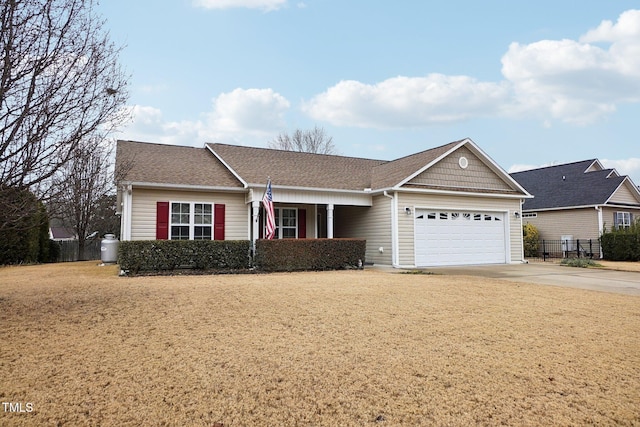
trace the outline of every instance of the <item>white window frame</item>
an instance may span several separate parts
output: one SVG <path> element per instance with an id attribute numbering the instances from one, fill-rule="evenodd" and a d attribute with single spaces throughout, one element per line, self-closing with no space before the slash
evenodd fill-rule
<path id="1" fill-rule="evenodd" d="M 195 231 L 196 227 L 208 227 L 210 230 L 211 239 L 197 239 L 200 240 L 214 240 L 214 203 L 210 202 L 194 201 L 170 201 L 169 206 L 169 231 L 168 236 L 169 240 L 181 240 L 173 238 L 173 227 L 178 226 L 189 227 L 189 236 L 188 240 L 195 240 Z M 173 218 L 173 208 L 174 204 L 184 204 L 189 205 L 189 222 L 187 223 L 178 222 L 174 223 Z M 209 224 L 196 224 L 196 216 L 195 209 L 196 205 L 206 205 L 210 206 L 211 212 L 211 220 Z"/>
<path id="2" fill-rule="evenodd" d="M 524 213 L 522 214 L 522 218 L 537 218 L 537 213 L 533 212 L 535 213 Z"/>
<path id="3" fill-rule="evenodd" d="M 631 212 L 621 211 L 616 211 L 615 214 L 615 218 L 614 225 L 616 229 L 617 229 L 621 227 L 624 229 L 629 228 L 631 225 Z"/>
<path id="4" fill-rule="evenodd" d="M 288 207 L 275 207 L 274 210 L 276 225 L 276 229 L 274 238 L 281 239 L 283 238 L 283 229 L 295 229 L 295 237 L 286 237 L 289 238 L 293 238 L 298 239 L 299 231 L 299 225 L 298 208 L 292 207 Z M 295 211 L 295 226 L 283 226 L 279 223 L 280 218 L 282 218 L 282 214 L 284 210 L 291 210 Z"/>

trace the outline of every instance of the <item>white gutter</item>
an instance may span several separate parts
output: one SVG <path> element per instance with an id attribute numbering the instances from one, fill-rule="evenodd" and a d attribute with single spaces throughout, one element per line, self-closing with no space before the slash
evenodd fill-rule
<path id="1" fill-rule="evenodd" d="M 391 187 L 386 189 L 373 191 L 371 194 L 376 194 L 392 191 L 399 191 L 411 193 L 430 194 L 444 195 L 465 196 L 512 199 L 521 199 L 525 198 L 527 199 L 534 198 L 534 196 L 529 194 L 514 194 L 494 193 L 463 191 L 447 190 L 425 189 L 420 189 L 404 187 Z"/>
<path id="2" fill-rule="evenodd" d="M 247 193 L 246 188 L 238 187 L 230 187 L 214 186 L 198 185 L 180 184 L 162 183 L 142 182 L 131 181 L 127 182 L 122 182 L 123 184 L 140 188 L 161 189 L 196 191 L 208 191 L 231 192 Z"/>
<path id="3" fill-rule="evenodd" d="M 391 199 L 391 222 L 392 244 L 392 266 L 399 269 L 398 260 L 399 256 L 398 249 L 398 237 L 397 233 L 398 227 L 397 220 L 398 222 L 397 213 L 397 193 L 392 194 L 394 195 L 389 195 L 387 191 L 383 190 L 383 195 Z"/>

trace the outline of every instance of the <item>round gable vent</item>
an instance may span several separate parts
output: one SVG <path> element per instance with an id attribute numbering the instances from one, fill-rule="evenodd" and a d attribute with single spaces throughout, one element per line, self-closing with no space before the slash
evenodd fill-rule
<path id="1" fill-rule="evenodd" d="M 466 169 L 467 168 L 469 163 L 467 158 L 463 156 L 462 155 L 459 159 L 459 165 L 462 169 Z"/>

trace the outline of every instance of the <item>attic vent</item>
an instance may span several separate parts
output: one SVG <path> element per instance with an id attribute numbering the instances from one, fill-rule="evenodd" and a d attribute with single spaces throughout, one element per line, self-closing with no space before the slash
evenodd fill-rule
<path id="1" fill-rule="evenodd" d="M 467 168 L 469 163 L 467 158 L 463 156 L 462 155 L 459 159 L 459 165 L 462 169 L 466 169 Z"/>

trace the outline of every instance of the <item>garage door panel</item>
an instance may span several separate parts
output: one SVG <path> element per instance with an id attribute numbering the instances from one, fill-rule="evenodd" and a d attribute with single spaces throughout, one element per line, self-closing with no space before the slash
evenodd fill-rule
<path id="1" fill-rule="evenodd" d="M 506 254 L 504 213 L 498 212 L 463 212 L 452 210 L 437 210 L 417 209 L 415 221 L 415 258 L 417 266 L 456 265 L 471 264 L 502 263 L 506 262 Z"/>

